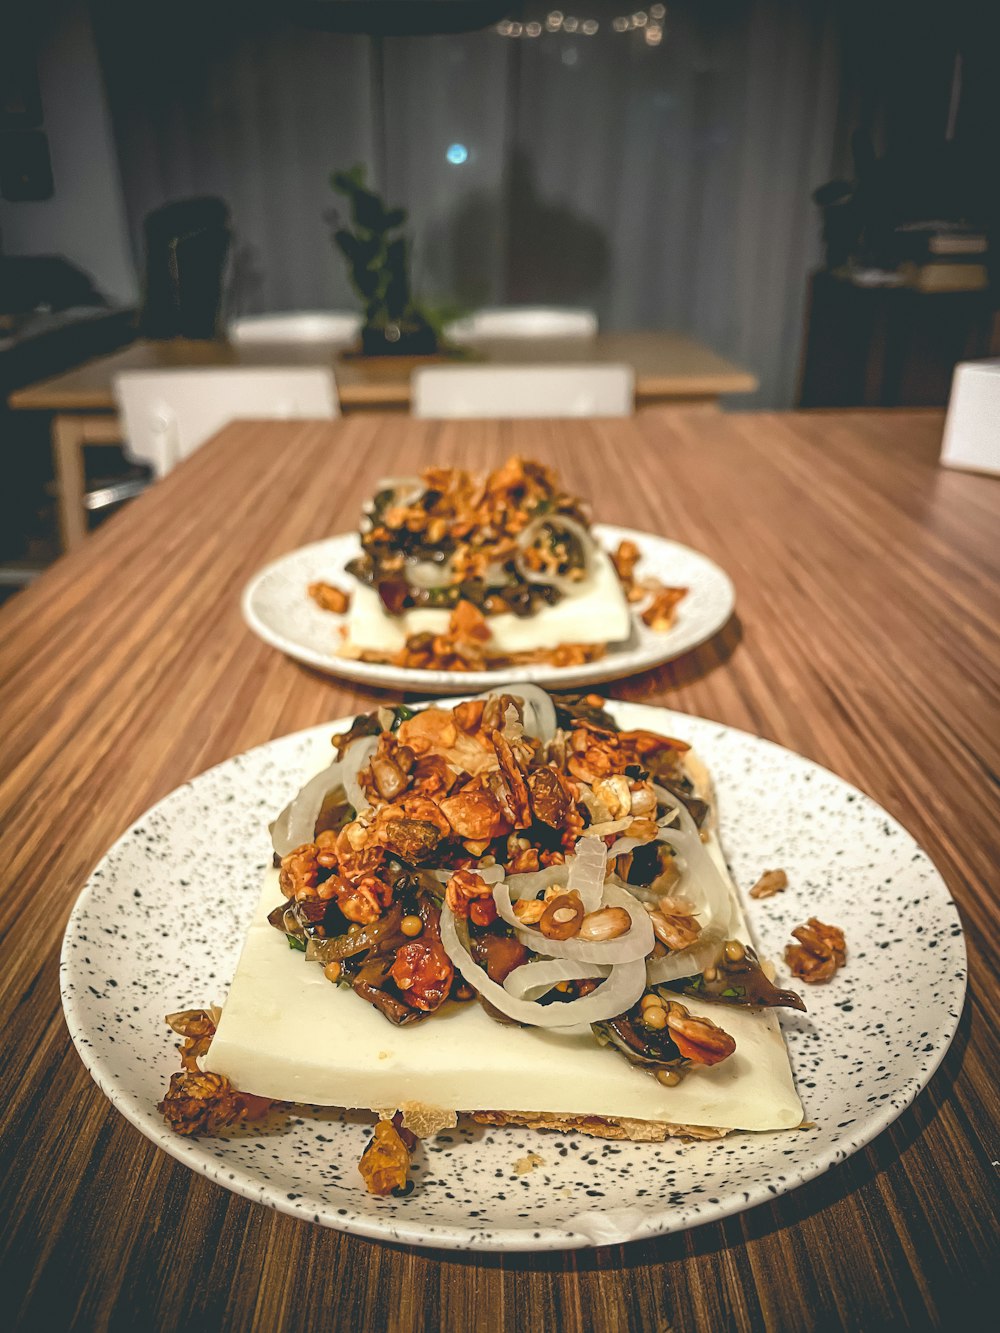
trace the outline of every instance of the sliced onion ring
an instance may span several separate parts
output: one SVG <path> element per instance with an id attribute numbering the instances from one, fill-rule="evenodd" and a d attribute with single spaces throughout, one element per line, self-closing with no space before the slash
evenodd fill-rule
<path id="1" fill-rule="evenodd" d="M 327 795 L 343 782 L 342 771 L 342 762 L 338 759 L 304 785 L 269 826 L 274 851 L 282 858 L 298 847 L 314 840 L 316 823 Z"/>
<path id="2" fill-rule="evenodd" d="M 514 928 L 519 939 L 535 952 L 543 951 L 547 956 L 587 963 L 617 964 L 645 958 L 654 946 L 655 938 L 649 917 L 639 901 L 624 889 L 613 883 L 605 884 L 604 899 L 605 905 L 622 907 L 628 912 L 632 923 L 630 930 L 619 937 L 603 941 L 588 941 L 575 938 L 564 940 L 549 939 L 536 930 L 522 924 L 513 911 L 508 884 L 494 885 L 493 896 L 499 915 Z"/>
<path id="3" fill-rule="evenodd" d="M 523 727 L 526 733 L 547 745 L 556 733 L 556 709 L 553 701 L 546 691 L 533 684 L 518 682 L 498 685 L 477 697 L 485 700 L 491 697 L 505 694 L 523 701 L 524 707 Z"/>
<path id="4" fill-rule="evenodd" d="M 446 909 L 441 915 L 440 923 L 442 944 L 453 964 L 463 977 L 483 998 L 510 1018 L 530 1026 L 556 1029 L 573 1027 L 582 1022 L 593 1023 L 617 1016 L 629 1010 L 637 1001 L 645 989 L 646 979 L 645 967 L 641 959 L 613 966 L 607 979 L 591 994 L 563 1004 L 542 1005 L 534 1001 L 516 999 L 501 985 L 493 981 L 484 969 L 477 965 L 459 940 L 453 914 Z"/>
<path id="5" fill-rule="evenodd" d="M 372 494 L 377 495 L 386 491 L 392 492 L 395 502 L 400 505 L 407 507 L 420 499 L 427 489 L 421 477 L 411 476 L 409 477 L 394 477 L 379 479 Z"/>
<path id="6" fill-rule="evenodd" d="M 378 746 L 379 736 L 365 736 L 351 742 L 344 752 L 342 759 L 342 777 L 346 796 L 358 816 L 370 808 L 371 802 L 361 786 L 359 779 L 360 772 L 368 765 Z"/>
<path id="7" fill-rule="evenodd" d="M 594 980 L 607 977 L 611 970 L 610 966 L 598 964 L 583 964 L 567 960 L 545 958 L 529 962 L 514 969 L 504 980 L 503 987 L 516 999 L 537 999 L 561 982 L 576 980 Z"/>
<path id="8" fill-rule="evenodd" d="M 427 590 L 443 587 L 449 587 L 454 581 L 454 568 L 450 559 L 443 562 L 427 561 L 413 561 L 406 564 L 403 570 L 404 577 L 411 586 L 423 590 Z"/>
<path id="9" fill-rule="evenodd" d="M 594 540 L 589 532 L 575 520 L 564 514 L 541 515 L 528 524 L 518 536 L 517 541 L 518 551 L 514 558 L 516 568 L 523 578 L 530 583 L 553 586 L 566 595 L 579 592 L 582 585 L 591 574 L 593 565 Z M 531 569 L 523 557 L 526 550 L 530 548 L 537 536 L 546 527 L 561 528 L 573 535 L 579 544 L 584 563 L 584 577 L 580 581 L 550 572 L 545 573 Z"/>
<path id="10" fill-rule="evenodd" d="M 569 863 L 567 890 L 578 892 L 586 913 L 594 912 L 602 902 L 608 855 L 607 847 L 599 837 L 584 835 L 575 843 L 575 853 Z"/>
<path id="11" fill-rule="evenodd" d="M 522 699 L 525 705 L 524 730 L 547 746 L 556 733 L 556 711 L 554 702 L 548 693 L 536 685 L 525 683 L 519 683 L 502 687 L 501 692 Z"/>
<path id="12" fill-rule="evenodd" d="M 565 887 L 568 880 L 569 868 L 567 864 L 562 863 L 547 867 L 535 872 L 525 872 L 507 876 L 506 880 L 513 899 L 535 896 L 539 892 L 554 886 Z"/>

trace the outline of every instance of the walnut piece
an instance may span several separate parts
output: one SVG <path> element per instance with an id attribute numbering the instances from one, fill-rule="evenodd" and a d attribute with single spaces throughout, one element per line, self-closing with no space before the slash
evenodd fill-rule
<path id="1" fill-rule="evenodd" d="M 811 916 L 806 924 L 793 930 L 792 935 L 800 944 L 786 946 L 785 961 L 795 975 L 810 985 L 829 981 L 846 960 L 846 946 L 843 932 L 837 927 L 825 924 Z"/>
<path id="2" fill-rule="evenodd" d="M 785 870 L 765 870 L 753 887 L 749 891 L 750 897 L 757 899 L 765 899 L 785 890 L 788 886 L 789 881 Z"/>
<path id="3" fill-rule="evenodd" d="M 308 594 L 322 609 L 338 614 L 346 613 L 350 604 L 350 595 L 336 586 L 320 581 L 311 583 L 308 587 Z"/>
<path id="4" fill-rule="evenodd" d="M 668 631 L 672 626 L 675 618 L 676 608 L 679 603 L 688 593 L 686 588 L 660 586 L 654 591 L 650 604 L 642 613 L 641 618 L 648 627 L 659 632 Z"/>
<path id="5" fill-rule="evenodd" d="M 215 1032 L 220 1011 L 214 1007 L 208 1010 L 191 1010 L 169 1015 L 166 1020 L 170 1027 L 186 1039 L 179 1047 L 183 1069 L 171 1076 L 167 1092 L 157 1108 L 174 1131 L 184 1135 L 213 1134 L 238 1122 L 259 1119 L 274 1105 L 270 1100 L 239 1092 L 225 1076 L 202 1072 L 197 1062 L 207 1051 Z"/>
<path id="6" fill-rule="evenodd" d="M 409 1148 L 413 1146 L 414 1136 L 394 1123 L 398 1116 L 391 1120 L 381 1120 L 376 1124 L 372 1137 L 361 1158 L 358 1169 L 370 1194 L 384 1196 L 406 1189 L 410 1164 Z"/>

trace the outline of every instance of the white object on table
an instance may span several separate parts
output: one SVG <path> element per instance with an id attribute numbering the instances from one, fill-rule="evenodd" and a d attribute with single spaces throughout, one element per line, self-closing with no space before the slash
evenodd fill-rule
<path id="1" fill-rule="evenodd" d="M 973 362 L 958 363 L 955 370 L 945 427 L 941 459 L 942 465 L 967 470 L 1000 474 L 1000 358 Z"/>
<path id="2" fill-rule="evenodd" d="M 328 419 L 340 415 L 333 371 L 320 367 L 296 368 L 228 367 L 176 370 L 128 371 L 115 376 L 114 387 L 125 429 L 127 456 L 151 466 L 156 477 L 160 478 L 233 419 Z"/>
<path id="3" fill-rule="evenodd" d="M 485 338 L 558 337 L 591 337 L 597 335 L 598 323 L 596 313 L 587 309 L 537 306 L 486 307 L 444 326 L 444 336 L 450 341 L 463 343 Z"/>
<path id="4" fill-rule="evenodd" d="M 230 341 L 240 344 L 267 342 L 326 342 L 345 345 L 354 342 L 359 336 L 363 321 L 361 314 L 347 311 L 290 311 L 235 318 L 229 323 L 227 331 Z"/>
<path id="5" fill-rule="evenodd" d="M 413 416 L 420 418 L 533 418 L 630 416 L 634 409 L 634 371 L 629 365 L 544 366 L 431 367 L 415 371 L 412 380 Z"/>

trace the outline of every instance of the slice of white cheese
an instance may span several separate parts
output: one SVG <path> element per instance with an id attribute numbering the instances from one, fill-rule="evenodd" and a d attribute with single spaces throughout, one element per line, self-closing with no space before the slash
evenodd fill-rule
<path id="1" fill-rule="evenodd" d="M 588 1029 L 573 1036 L 498 1024 L 477 1003 L 453 1004 L 415 1025 L 398 1029 L 352 992 L 327 982 L 319 964 L 307 962 L 265 918 L 281 898 L 276 871 L 269 871 L 205 1068 L 229 1077 L 238 1089 L 273 1099 L 359 1109 L 398 1107 L 410 1101 L 459 1111 L 490 1110 L 594 1115 L 748 1130 L 786 1129 L 801 1123 L 802 1112 L 775 1014 L 716 1006 L 683 997 L 686 1007 L 716 1019 L 737 1041 L 736 1053 L 717 1066 L 692 1071 L 675 1087 L 664 1087 L 649 1073 L 631 1066 L 621 1054 L 599 1045 Z"/>
<path id="2" fill-rule="evenodd" d="M 630 611 L 612 562 L 606 552 L 595 547 L 592 572 L 578 591 L 530 617 L 520 618 L 510 613 L 487 617 L 492 636 L 490 647 L 501 654 L 552 648 L 565 643 L 617 643 L 627 639 L 631 630 Z M 375 589 L 357 583 L 353 589 L 347 625 L 347 644 L 353 648 L 389 653 L 401 650 L 408 636 L 421 633 L 441 634 L 447 630 L 450 614 L 449 610 L 415 609 L 392 617 L 386 613 Z"/>

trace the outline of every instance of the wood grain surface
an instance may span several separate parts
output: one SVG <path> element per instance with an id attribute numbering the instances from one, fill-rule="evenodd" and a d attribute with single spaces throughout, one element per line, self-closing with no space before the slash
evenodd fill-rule
<path id="1" fill-rule="evenodd" d="M 1000 481 L 938 469 L 941 414 L 904 412 L 718 416 L 683 412 L 619 422 L 433 424 L 370 415 L 333 423 L 234 423 L 0 612 L 0 821 L 4 890 L 0 912 L 0 1002 L 3 1018 L 1 1233 L 4 1322 L 23 1329 L 184 1329 L 787 1330 L 952 1327 L 985 1289 L 997 1262 L 998 861 Z M 644 528 L 698 547 L 728 570 L 737 585 L 737 615 L 715 640 L 666 668 L 608 687 L 612 696 L 667 704 L 757 732 L 825 764 L 872 795 L 917 836 L 940 868 L 960 906 L 970 948 L 970 996 L 954 1046 L 927 1090 L 870 1148 L 787 1196 L 716 1225 L 622 1248 L 530 1255 L 460 1255 L 372 1243 L 298 1222 L 230 1194 L 163 1155 L 111 1108 L 76 1058 L 61 1017 L 56 959 L 68 912 L 90 869 L 132 820 L 183 780 L 243 749 L 340 715 L 373 698 L 300 667 L 258 642 L 241 624 L 238 593 L 260 564 L 302 544 L 351 527 L 374 479 L 431 463 L 492 464 L 514 449 L 555 462 L 605 521 Z"/>
<path id="2" fill-rule="evenodd" d="M 232 365 L 333 365 L 343 411 L 402 409 L 409 408 L 411 375 L 416 363 L 413 358 L 344 356 L 344 348 L 318 342 L 241 344 L 177 339 L 159 342 L 139 341 L 123 349 L 14 392 L 9 399 L 11 407 L 40 410 L 114 410 L 113 376 L 123 370 Z M 468 353 L 479 360 L 512 365 L 578 364 L 623 362 L 633 367 L 636 375 L 636 401 L 640 405 L 680 399 L 716 399 L 723 394 L 755 392 L 759 382 L 753 374 L 685 335 L 664 331 L 599 334 L 592 338 L 513 338 L 480 340 Z"/>

